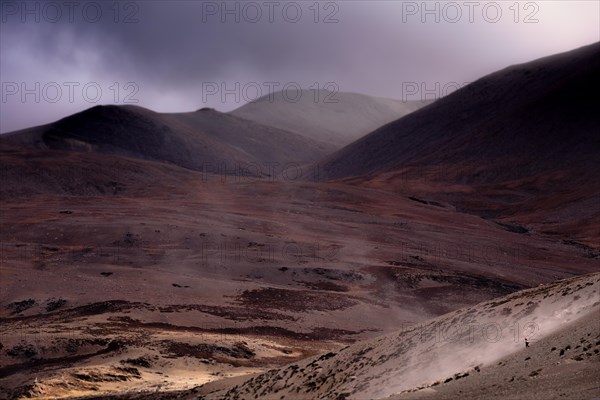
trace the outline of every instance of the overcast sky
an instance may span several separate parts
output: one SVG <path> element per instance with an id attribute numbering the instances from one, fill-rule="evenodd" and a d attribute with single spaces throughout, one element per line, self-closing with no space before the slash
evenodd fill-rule
<path id="1" fill-rule="evenodd" d="M 98 104 L 132 103 L 159 111 L 191 111 L 206 106 L 227 112 L 273 89 L 322 88 L 409 100 L 442 96 L 448 90 L 509 65 L 568 50 L 600 40 L 599 1 L 587 1 L 410 2 L 404 1 L 310 1 L 288 2 L 279 1 L 235 2 L 87 1 L 21 2 L 1 0 L 0 71 L 2 86 L 0 133 L 50 122 Z M 416 93 L 407 89 L 410 82 L 426 85 Z"/>

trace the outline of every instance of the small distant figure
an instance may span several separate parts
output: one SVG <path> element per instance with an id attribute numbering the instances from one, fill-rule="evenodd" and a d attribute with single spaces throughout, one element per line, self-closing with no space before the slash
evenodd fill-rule
<path id="1" fill-rule="evenodd" d="M 529 347 L 529 343 L 526 337 L 525 340 L 525 346 L 526 348 Z"/>

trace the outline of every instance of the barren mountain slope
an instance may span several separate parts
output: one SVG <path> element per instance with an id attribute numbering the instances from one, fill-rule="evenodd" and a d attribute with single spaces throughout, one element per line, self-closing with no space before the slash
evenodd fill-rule
<path id="1" fill-rule="evenodd" d="M 387 172 L 413 166 L 470 167 L 470 175 L 458 174 L 454 177 L 455 182 L 494 183 L 513 180 L 516 172 L 523 178 L 554 170 L 574 167 L 585 168 L 597 167 L 600 162 L 600 116 L 597 112 L 598 103 L 584 94 L 600 83 L 600 42 L 579 49 L 507 68 L 486 76 L 427 107 L 410 114 L 379 129 L 337 152 L 320 163 L 326 166 L 324 173 L 329 178 L 340 178 Z"/>
<path id="2" fill-rule="evenodd" d="M 288 181 L 207 174 L 163 163 L 105 154 L 36 149 L 2 144 L 0 154 L 1 177 L 0 236 L 0 337 L 0 384 L 6 396 L 26 393 L 32 397 L 96 394 L 104 396 L 131 391 L 171 391 L 193 387 L 209 381 L 272 369 L 320 352 L 334 351 L 351 342 L 372 337 L 541 282 L 597 271 L 598 265 L 585 249 L 530 233 L 519 233 L 476 216 L 460 213 L 447 204 L 426 204 L 406 196 L 375 189 L 333 183 Z"/>
<path id="3" fill-rule="evenodd" d="M 450 203 L 460 211 L 495 219 L 509 228 L 518 226 L 589 249 L 591 257 L 600 257 L 600 174 L 600 117 L 598 100 L 584 95 L 600 84 L 600 44 L 596 43 L 579 49 L 504 69 L 487 76 L 429 106 L 385 126 L 318 162 L 320 180 L 333 179 L 414 196 L 426 202 Z"/>
<path id="4" fill-rule="evenodd" d="M 289 163 L 304 164 L 315 160 L 332 151 L 334 147 L 293 133 L 211 110 L 201 110 L 191 113 L 163 114 L 135 106 L 97 106 L 47 125 L 10 133 L 0 137 L 2 141 L 32 145 L 43 148 L 103 153 L 166 162 L 196 170 L 235 175 L 266 175 L 269 171 L 265 164 L 282 164 Z"/>
<path id="5" fill-rule="evenodd" d="M 290 89 L 290 93 L 276 92 L 262 97 L 231 112 L 231 114 L 261 123 L 297 133 L 312 139 L 329 143 L 339 148 L 356 140 L 382 126 L 414 111 L 430 103 L 430 101 L 403 101 L 374 97 L 355 93 L 335 92 L 330 92 L 326 90 L 303 90 L 295 100 L 296 93 Z"/>
<path id="6" fill-rule="evenodd" d="M 580 386 L 569 391 L 592 397 L 600 394 L 596 373 L 600 360 L 600 332 L 595 329 L 600 311 L 600 273 L 555 282 L 488 301 L 453 312 L 402 331 L 359 343 L 262 374 L 247 381 L 216 393 L 205 394 L 204 399 L 245 399 L 257 396 L 262 399 L 299 398 L 340 399 L 366 399 L 383 398 L 396 393 L 409 392 L 480 374 L 489 376 L 494 364 L 504 367 L 504 376 L 513 375 L 511 381 L 496 377 L 493 382 L 500 388 L 485 387 L 485 393 L 502 389 L 513 395 L 518 395 L 520 389 L 531 393 L 533 389 L 530 381 L 539 375 L 556 374 L 549 379 L 576 378 L 568 364 L 579 363 Z M 543 362 L 542 353 L 552 354 L 552 359 L 561 364 L 563 368 L 557 369 Z M 435 398 L 436 388 L 422 391 L 431 398 Z M 483 381 L 480 386 L 470 392 L 481 394 L 484 386 Z M 531 342 L 531 347 L 523 350 L 525 337 Z M 518 364 L 517 359 L 522 359 L 522 364 L 507 373 L 507 369 Z M 422 397 L 398 395 L 397 399 Z M 557 348 L 566 343 L 567 347 Z"/>

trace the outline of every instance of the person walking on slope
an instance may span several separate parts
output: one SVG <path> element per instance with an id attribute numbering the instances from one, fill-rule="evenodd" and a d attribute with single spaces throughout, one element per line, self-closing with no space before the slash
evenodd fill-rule
<path id="1" fill-rule="evenodd" d="M 526 337 L 525 340 L 525 346 L 526 348 L 529 347 L 529 343 Z"/>

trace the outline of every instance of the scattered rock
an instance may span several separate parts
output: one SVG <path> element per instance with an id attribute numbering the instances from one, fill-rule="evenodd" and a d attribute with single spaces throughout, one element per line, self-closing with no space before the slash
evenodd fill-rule
<path id="1" fill-rule="evenodd" d="M 35 301 L 34 299 L 26 299 L 28 300 L 16 301 L 18 302 L 13 302 L 7 305 L 8 310 L 12 310 L 11 315 L 18 314 L 34 306 L 36 302 Z"/>
<path id="2" fill-rule="evenodd" d="M 48 301 L 46 305 L 46 311 L 49 312 L 56 310 L 64 306 L 67 302 L 67 301 L 61 298 L 55 299 L 53 298 L 49 300 Z"/>
<path id="3" fill-rule="evenodd" d="M 146 357 L 142 356 L 134 359 L 130 359 L 122 360 L 121 363 L 126 364 L 132 365 L 145 368 L 149 368 L 153 365 L 150 359 Z"/>
<path id="4" fill-rule="evenodd" d="M 36 357 L 38 353 L 36 349 L 33 345 L 23 342 L 21 342 L 10 349 L 6 351 L 6 354 L 10 356 L 15 358 L 19 358 L 30 359 Z"/>

